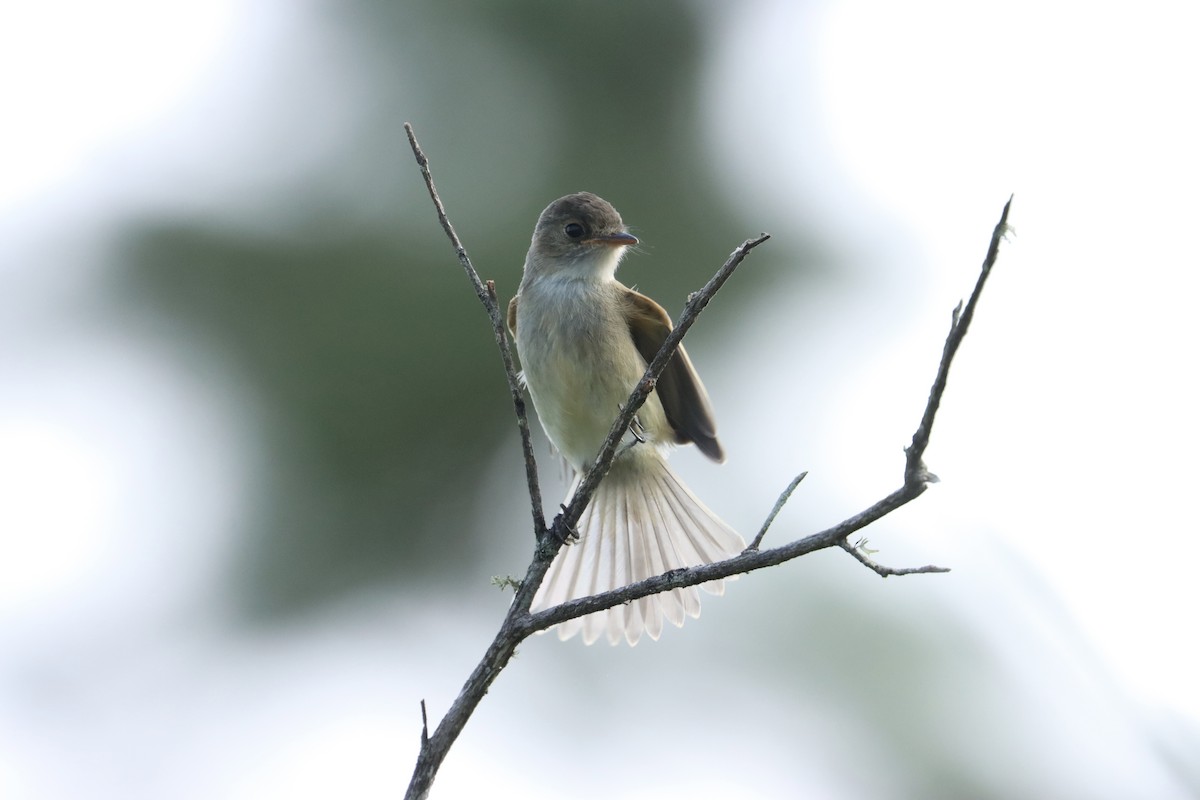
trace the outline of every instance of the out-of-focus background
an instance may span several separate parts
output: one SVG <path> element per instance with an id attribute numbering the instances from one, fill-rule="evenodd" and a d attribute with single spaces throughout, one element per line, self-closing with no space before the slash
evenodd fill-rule
<path id="1" fill-rule="evenodd" d="M 1003 203 L 1014 192 L 1011 235 L 956 367 L 927 460 L 943 483 L 867 533 L 883 564 L 947 564 L 951 574 L 882 580 L 840 552 L 821 553 L 738 581 L 688 626 L 630 650 L 539 637 L 526 643 L 472 719 L 435 785 L 435 797 L 993 797 L 1184 798 L 1200 794 L 1200 658 L 1197 654 L 1197 272 L 1197 14 L 1194 4 L 747 2 L 574 3 L 116 0 L 12 6 L 0 12 L 0 653 L 0 796 L 7 798 L 211 798 L 398 797 L 419 743 L 419 700 L 439 719 L 495 631 L 509 599 L 489 578 L 522 573 L 533 546 L 514 422 L 489 327 L 440 230 L 401 130 L 411 120 L 430 157 L 450 214 L 482 274 L 511 296 L 536 215 L 554 197 L 585 188 L 612 200 L 644 243 L 620 272 L 675 313 L 743 238 L 772 232 L 688 337 L 711 394 L 729 457 L 720 468 L 685 450 L 674 459 L 695 491 L 748 535 L 795 472 L 811 472 L 767 540 L 778 543 L 836 522 L 895 488 L 955 304 L 968 293 Z M 564 488 L 543 439 L 538 439 L 550 509 Z"/>

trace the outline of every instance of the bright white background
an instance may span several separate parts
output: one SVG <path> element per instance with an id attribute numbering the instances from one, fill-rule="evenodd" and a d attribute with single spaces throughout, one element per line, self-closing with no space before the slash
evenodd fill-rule
<path id="1" fill-rule="evenodd" d="M 1199 215 L 1200 116 L 1186 99 L 1200 59 L 1188 43 L 1200 20 L 1178 3 L 1123 8 L 1016 2 L 991 15 L 970 4 L 836 3 L 823 13 L 799 11 L 790 3 L 765 3 L 757 14 L 722 17 L 729 43 L 713 77 L 713 146 L 723 152 L 731 191 L 771 198 L 782 211 L 823 215 L 853 243 L 863 270 L 850 290 L 865 304 L 913 304 L 912 329 L 858 371 L 863 385 L 847 390 L 856 406 L 829 418 L 850 421 L 854 430 L 829 431 L 833 438 L 873 448 L 896 424 L 914 421 L 911 409 L 889 409 L 868 395 L 881 374 L 907 397 L 923 392 L 948 307 L 968 293 L 990 229 L 1010 191 L 1016 194 L 1003 260 L 954 379 L 946 419 L 971 428 L 969 441 L 938 435 L 935 471 L 968 479 L 979 494 L 961 500 L 986 512 L 1007 546 L 1035 565 L 1125 682 L 1144 700 L 1181 708 L 1200 720 L 1199 653 L 1189 635 L 1200 594 L 1189 574 L 1200 552 L 1199 528 L 1187 511 L 1200 479 L 1196 353 L 1200 338 L 1194 304 L 1200 290 L 1199 259 L 1189 243 Z M 744 126 L 746 115 L 768 116 L 787 79 L 811 66 L 817 78 L 803 116 L 779 116 L 774 126 Z M 787 43 L 808 25 L 817 25 L 811 48 Z M 788 193 L 815 174 L 821 196 Z M 882 286 L 872 273 L 885 262 L 894 283 Z M 847 457 L 847 470 L 864 466 L 857 454 Z"/>
<path id="2" fill-rule="evenodd" d="M 775 535 L 837 520 L 894 488 L 954 304 L 968 293 L 1003 202 L 1015 192 L 1011 235 L 955 372 L 927 461 L 944 481 L 870 539 L 884 564 L 946 563 L 950 576 L 876 580 L 843 557 L 739 583 L 694 626 L 657 644 L 658 658 L 707 663 L 707 678 L 676 672 L 669 691 L 618 687 L 665 684 L 651 651 L 559 650 L 548 638 L 531 642 L 483 705 L 438 782 L 438 796 L 581 796 L 791 796 L 801 784 L 812 797 L 886 796 L 893 752 L 876 751 L 861 719 L 839 716 L 837 695 L 786 699 L 754 682 L 746 662 L 710 651 L 778 602 L 818 641 L 824 603 L 862 602 L 869 639 L 895 618 L 932 614 L 970 632 L 985 660 L 1005 674 L 1004 692 L 960 675 L 964 704 L 985 699 L 1020 721 L 1009 735 L 946 724 L 920 737 L 983 773 L 1019 763 L 1030 775 L 996 779 L 1031 796 L 1187 797 L 1186 787 L 1163 763 L 1195 764 L 1200 750 L 1200 657 L 1195 649 L 1197 432 L 1195 220 L 1199 219 L 1196 17 L 1192 4 L 753 3 L 702 7 L 709 39 L 703 96 L 712 169 L 745 214 L 746 235 L 768 229 L 786 254 L 790 219 L 816 219 L 843 248 L 836 273 L 802 297 L 782 275 L 734 341 L 705 340 L 706 380 L 719 402 L 731 463 L 718 475 L 680 453 L 688 480 L 740 527 L 750 531 L 793 472 L 812 470 Z M 171 353 L 86 313 L 109 228 L 148 207 L 240 215 L 236 199 L 277 185 L 340 142 L 337 121 L 355 74 L 323 61 L 329 128 L 285 133 L 299 140 L 281 156 L 269 123 L 256 127 L 256 98 L 323 39 L 320 20 L 277 4 L 115 2 L 0 11 L 0 95 L 10 118 L 0 134 L 0 714 L 0 796 L 14 798 L 395 796 L 406 781 L 415 744 L 415 698 L 444 709 L 492 632 L 497 612 L 439 597 L 436 611 L 397 597 L 372 597 L 267 639 L 231 636 L 207 608 L 255 457 L 245 412 L 176 368 Z M 694 722 L 671 738 L 638 727 L 601 735 L 571 721 L 574 713 L 619 715 L 629 705 L 660 719 L 699 696 L 727 704 L 708 732 Z M 536 746 L 584 753 L 612 742 L 617 754 L 585 771 L 554 759 L 531 777 L 524 762 Z M 696 779 L 654 783 L 659 761 L 706 766 Z M 757 726 L 788 708 L 788 738 Z M 517 700 L 550 687 L 533 716 Z M 56 15 L 70 12 L 80 24 L 66 41 Z M 495 500 L 511 494 L 511 476 L 496 477 Z M 206 165 L 240 161 L 236 179 Z M 887 703 L 881 677 L 862 694 Z M 735 747 L 715 732 L 734 726 L 742 733 Z M 820 757 L 797 762 L 796 741 Z M 784 642 L 790 623 L 767 618 Z"/>

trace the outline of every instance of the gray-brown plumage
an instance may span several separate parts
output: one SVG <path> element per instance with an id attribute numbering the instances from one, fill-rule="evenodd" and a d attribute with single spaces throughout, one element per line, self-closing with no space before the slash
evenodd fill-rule
<path id="1" fill-rule="evenodd" d="M 615 272 L 625 248 L 636 243 L 613 206 L 591 193 L 578 193 L 558 199 L 543 211 L 535 229 L 520 289 L 508 308 L 508 325 L 516 341 L 526 384 L 548 437 L 578 474 L 594 459 L 619 410 L 672 329 L 670 317 L 660 304 L 616 281 Z M 685 351 L 680 347 L 660 377 L 655 390 L 636 416 L 644 443 L 622 449 L 579 522 L 580 544 L 562 549 L 533 603 L 536 609 L 620 586 L 677 568 L 724 559 L 744 549 L 743 539 L 710 511 L 679 480 L 667 463 L 667 452 L 673 445 L 694 443 L 710 458 L 719 462 L 724 458 L 706 391 Z M 614 644 L 623 637 L 633 645 L 643 632 L 657 639 L 664 617 L 675 624 L 699 613 L 699 599 L 693 588 L 647 598 L 557 626 L 562 639 L 581 631 L 588 644 L 604 632 Z M 720 593 L 720 581 L 703 588 Z"/>

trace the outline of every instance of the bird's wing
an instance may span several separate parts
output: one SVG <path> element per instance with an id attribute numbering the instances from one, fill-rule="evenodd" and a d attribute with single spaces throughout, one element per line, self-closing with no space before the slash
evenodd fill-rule
<path id="1" fill-rule="evenodd" d="M 719 462 L 724 461 L 724 454 L 716 435 L 714 416 L 704 387 L 683 347 L 680 346 L 660 376 L 655 389 L 679 444 L 694 442 L 701 451 L 712 460 Z M 623 287 L 626 291 L 623 297 L 628 326 L 635 345 L 647 364 L 652 361 L 673 327 L 669 314 L 652 299 L 634 290 Z M 516 307 L 510 304 L 510 321 Z"/>

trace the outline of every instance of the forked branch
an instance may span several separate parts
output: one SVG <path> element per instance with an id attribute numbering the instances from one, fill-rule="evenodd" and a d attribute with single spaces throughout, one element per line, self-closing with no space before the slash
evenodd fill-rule
<path id="1" fill-rule="evenodd" d="M 428 159 L 418 145 L 411 125 L 405 125 L 408 138 L 441 223 L 473 288 L 489 315 L 505 369 L 521 436 L 536 539 L 535 553 L 499 631 L 450 708 L 431 734 L 423 720 L 420 752 L 406 796 L 411 800 L 426 797 L 442 761 L 485 693 L 509 661 L 517 645 L 531 634 L 556 624 L 647 596 L 773 566 L 824 548 L 840 547 L 881 577 L 948 571 L 938 566 L 891 568 L 873 561 L 862 543 L 851 544 L 848 537 L 921 495 L 936 477 L 926 469 L 923 458 L 946 385 L 950 365 L 968 328 L 1007 227 L 1011 196 L 996 226 L 978 280 L 966 305 L 954 310 L 952 324 L 922 418 L 907 449 L 902 486 L 869 507 L 830 528 L 776 548 L 760 550 L 768 528 L 806 473 L 796 477 L 781 495 L 753 542 L 740 554 L 724 561 L 677 570 L 608 592 L 573 600 L 533 614 L 529 610 L 535 593 L 553 559 L 605 475 L 637 411 L 652 392 L 658 378 L 700 312 L 753 249 L 770 238 L 766 233 L 742 243 L 703 288 L 691 296 L 677 323 L 623 407 L 599 453 L 570 501 L 550 526 L 546 526 L 526 411 L 493 282 L 481 281 L 446 214 L 432 179 Z"/>

